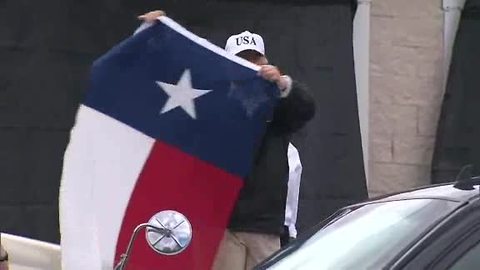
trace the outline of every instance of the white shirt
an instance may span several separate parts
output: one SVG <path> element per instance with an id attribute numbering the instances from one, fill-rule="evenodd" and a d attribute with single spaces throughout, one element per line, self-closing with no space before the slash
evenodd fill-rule
<path id="1" fill-rule="evenodd" d="M 289 236 L 295 238 L 296 238 L 297 234 L 296 228 L 295 224 L 296 224 L 298 208 L 299 190 L 301 178 L 302 171 L 302 167 L 300 159 L 298 150 L 290 142 L 288 149 L 289 176 L 288 183 L 288 189 L 286 202 L 285 219 L 285 226 L 287 226 L 289 230 Z"/>

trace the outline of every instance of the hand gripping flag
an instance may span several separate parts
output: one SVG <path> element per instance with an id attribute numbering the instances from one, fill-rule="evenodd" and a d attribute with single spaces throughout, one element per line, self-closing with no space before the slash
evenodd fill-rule
<path id="1" fill-rule="evenodd" d="M 144 236 L 137 237 L 127 269 L 143 270 L 162 269 L 210 269 L 244 178 L 250 171 L 255 150 L 261 139 L 278 97 L 278 88 L 257 76 L 258 67 L 239 58 L 227 55 L 223 50 L 190 33 L 165 16 L 157 23 L 120 43 L 96 61 L 92 66 L 89 89 L 85 100 L 80 106 L 65 156 L 60 195 L 60 220 L 63 270 L 80 270 L 112 269 L 126 249 L 131 235 L 136 226 L 149 220 L 154 214 L 163 210 L 175 210 L 186 216 L 193 228 L 192 242 L 184 252 L 173 256 L 161 256 L 149 248 Z"/>

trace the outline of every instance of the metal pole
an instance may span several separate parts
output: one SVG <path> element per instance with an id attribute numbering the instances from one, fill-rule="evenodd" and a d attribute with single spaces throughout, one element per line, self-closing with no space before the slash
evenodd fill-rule
<path id="1" fill-rule="evenodd" d="M 137 236 L 139 231 L 147 227 L 157 231 L 163 234 L 167 234 L 171 230 L 159 228 L 151 225 L 147 223 L 143 223 L 139 225 L 134 229 L 134 231 L 131 237 L 125 253 L 121 255 L 121 259 L 117 265 L 114 269 L 117 270 L 124 270 L 128 262 L 133 246 L 135 240 Z"/>

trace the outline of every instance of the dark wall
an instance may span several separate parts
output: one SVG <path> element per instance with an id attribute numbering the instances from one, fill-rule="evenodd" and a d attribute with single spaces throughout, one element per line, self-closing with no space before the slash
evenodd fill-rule
<path id="1" fill-rule="evenodd" d="M 432 166 L 432 183 L 438 183 L 454 180 L 460 169 L 467 164 L 474 164 L 474 173 L 480 176 L 480 90 L 480 78 L 478 70 L 480 63 L 480 0 L 470 0 L 465 3 L 454 46 L 446 90 L 443 101 L 437 132 L 437 137 Z"/>
<path id="2" fill-rule="evenodd" d="M 51 0 L 47 1 L 5 0 L 0 3 L 0 150 L 0 230 L 58 243 L 58 192 L 63 154 L 74 119 L 75 112 L 82 97 L 89 67 L 92 61 L 116 43 L 131 34 L 138 24 L 135 16 L 149 10 L 163 7 L 169 15 L 195 33 L 222 47 L 228 35 L 248 29 L 264 36 L 270 61 L 279 66 L 287 73 L 309 85 L 317 101 L 317 116 L 294 140 L 300 149 L 304 170 L 301 192 L 300 218 L 299 223 L 301 229 L 309 227 L 339 207 L 366 197 L 353 66 L 352 31 L 353 6 L 350 0 L 294 1 L 194 1 L 114 0 Z"/>

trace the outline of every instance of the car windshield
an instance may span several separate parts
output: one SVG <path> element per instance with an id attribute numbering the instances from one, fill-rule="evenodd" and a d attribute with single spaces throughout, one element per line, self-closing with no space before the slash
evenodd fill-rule
<path id="1" fill-rule="evenodd" d="M 277 262 L 266 269 L 280 270 L 295 269 L 309 270 L 339 269 L 380 269 L 391 261 L 397 255 L 430 227 L 457 207 L 459 202 L 433 199 L 413 199 L 407 200 L 373 203 L 341 212 L 338 217 L 304 241 L 298 241 L 283 252 L 289 255 L 281 254 Z"/>

